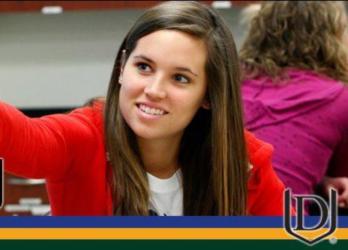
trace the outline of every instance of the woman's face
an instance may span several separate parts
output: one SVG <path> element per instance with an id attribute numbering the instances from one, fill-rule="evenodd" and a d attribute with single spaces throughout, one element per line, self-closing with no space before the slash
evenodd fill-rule
<path id="1" fill-rule="evenodd" d="M 191 121 L 199 108 L 203 105 L 207 87 L 205 72 L 205 65 L 207 54 L 205 45 L 203 41 L 180 31 L 168 30 L 160 30 L 149 34 L 138 40 L 136 47 L 130 55 L 123 69 L 120 79 L 121 85 L 119 103 L 122 115 L 127 123 L 137 136 L 146 139 L 162 139 L 180 136 Z"/>

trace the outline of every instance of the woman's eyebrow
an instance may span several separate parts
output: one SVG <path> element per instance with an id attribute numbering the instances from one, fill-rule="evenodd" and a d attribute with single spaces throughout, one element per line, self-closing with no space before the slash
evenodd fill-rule
<path id="1" fill-rule="evenodd" d="M 195 73 L 190 69 L 186 67 L 175 67 L 176 70 L 190 73 L 195 76 L 198 77 L 198 74 Z M 150 63 L 155 64 L 155 62 L 151 59 L 143 55 L 137 55 L 132 58 L 137 59 L 141 59 Z"/>
<path id="2" fill-rule="evenodd" d="M 150 63 L 154 63 L 154 61 L 147 57 L 142 55 L 138 55 L 133 57 L 136 59 L 141 59 L 146 61 Z"/>
<path id="3" fill-rule="evenodd" d="M 198 74 L 194 73 L 193 71 L 188 68 L 184 67 L 176 67 L 175 69 L 179 71 L 182 71 L 190 73 L 195 76 L 198 77 Z"/>

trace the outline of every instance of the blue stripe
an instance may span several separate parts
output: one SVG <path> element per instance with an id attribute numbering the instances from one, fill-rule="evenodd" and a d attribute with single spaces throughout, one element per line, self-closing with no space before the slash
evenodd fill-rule
<path id="1" fill-rule="evenodd" d="M 239 217 L 200 216 L 172 217 L 138 217 L 134 216 L 124 217 L 92 217 L 88 216 L 84 217 L 38 217 L 32 216 L 34 217 L 0 217 L 0 228 L 26 228 L 30 227 L 41 228 L 110 228 L 185 228 L 279 228 L 283 227 L 283 217 L 255 217 L 257 216 Z M 348 227 L 348 217 L 339 217 L 338 220 L 339 227 Z M 305 217 L 310 226 L 318 223 L 318 217 Z"/>

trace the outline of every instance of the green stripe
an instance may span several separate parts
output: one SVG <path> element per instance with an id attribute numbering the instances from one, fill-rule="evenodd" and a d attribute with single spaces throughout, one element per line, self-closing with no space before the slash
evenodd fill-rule
<path id="1" fill-rule="evenodd" d="M 85 250 L 90 249 L 105 250 L 129 250 L 133 249 L 140 250 L 149 249 L 153 250 L 157 249 L 162 250 L 183 250 L 183 248 L 193 250 L 202 250 L 206 249 L 213 250 L 218 250 L 222 249 L 231 250 L 243 250 L 252 249 L 256 250 L 263 249 L 291 250 L 310 249 L 321 249 L 325 250 L 336 249 L 348 249 L 348 240 L 338 240 L 336 244 L 332 245 L 327 240 L 310 247 L 296 240 L 205 240 L 128 240 L 53 240 L 0 240 L 0 248 L 12 250 L 13 249 L 30 250 L 31 249 L 35 250 L 42 249 L 48 250 L 59 249 L 59 250 L 72 249 L 76 250 L 81 249 Z"/>

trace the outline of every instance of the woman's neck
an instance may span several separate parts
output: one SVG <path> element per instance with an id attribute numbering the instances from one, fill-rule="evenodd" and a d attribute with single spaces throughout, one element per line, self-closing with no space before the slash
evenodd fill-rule
<path id="1" fill-rule="evenodd" d="M 176 172 L 179 167 L 178 160 L 181 137 L 176 137 L 172 139 L 147 140 L 149 139 L 138 138 L 138 142 L 141 155 L 144 165 L 146 171 L 155 176 L 159 178 L 165 179 L 170 177 Z"/>

